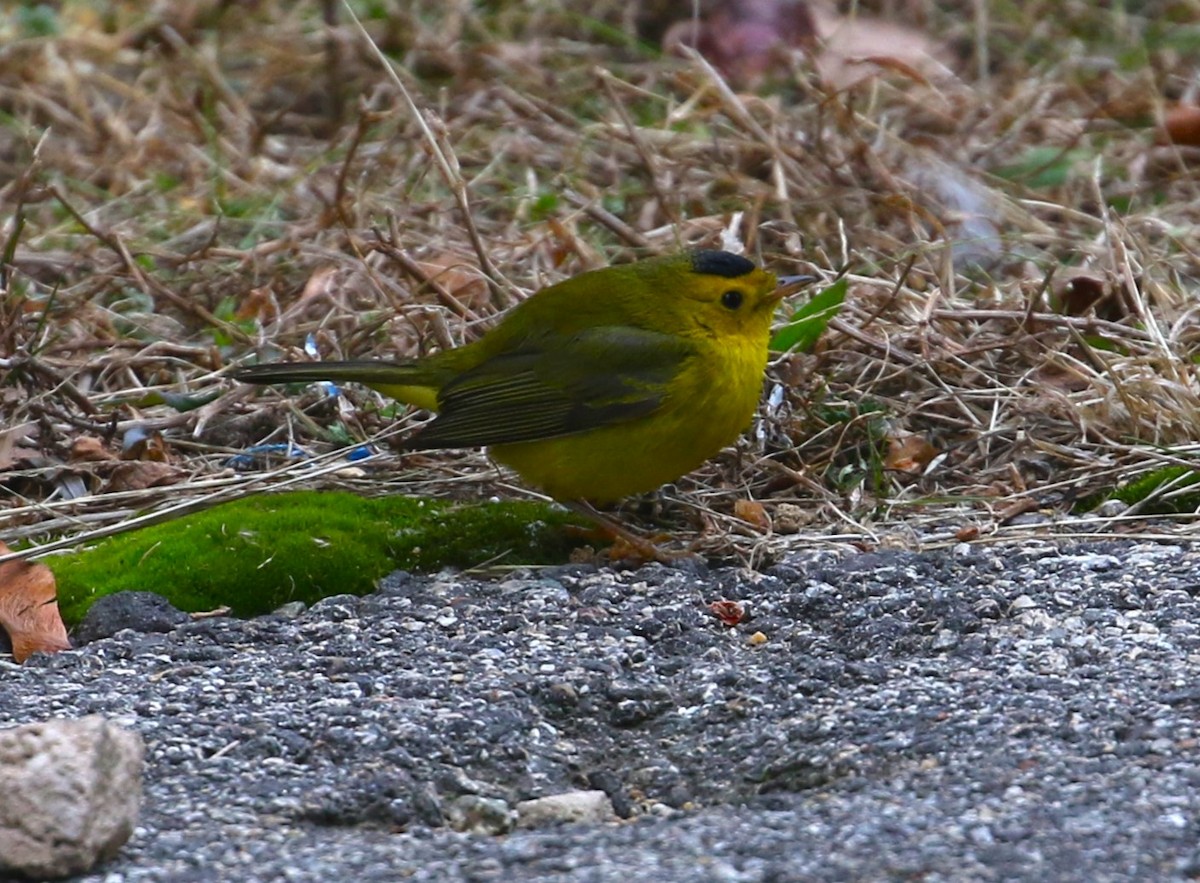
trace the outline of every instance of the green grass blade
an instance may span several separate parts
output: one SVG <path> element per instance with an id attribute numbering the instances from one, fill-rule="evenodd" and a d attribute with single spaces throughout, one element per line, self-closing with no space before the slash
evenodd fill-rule
<path id="1" fill-rule="evenodd" d="M 795 312 L 787 325 L 777 331 L 770 341 L 769 348 L 772 352 L 810 351 L 833 317 L 837 315 L 843 304 L 849 283 L 845 277 L 836 281 L 829 287 L 815 296 L 806 304 Z"/>

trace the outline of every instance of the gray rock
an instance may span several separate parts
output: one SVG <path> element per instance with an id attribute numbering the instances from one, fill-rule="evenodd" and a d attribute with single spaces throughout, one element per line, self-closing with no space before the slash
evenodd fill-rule
<path id="1" fill-rule="evenodd" d="M 133 832 L 140 805 L 144 747 L 140 735 L 124 729 L 97 715 L 75 720 L 55 720 L 0 730 L 0 847 L 0 875 L 8 873 L 43 879 L 60 878 L 85 871 L 99 862 L 114 857 Z"/>
<path id="2" fill-rule="evenodd" d="M 20 667 L 0 659 L 0 723 L 102 714 L 141 731 L 147 744 L 146 796 L 136 833 L 112 861 L 78 879 L 80 883 L 329 882 L 477 883 L 502 879 L 562 883 L 776 883 L 906 879 L 1114 883 L 1195 880 L 1200 874 L 1196 811 L 1200 766 L 1200 546 L 1122 540 L 1081 545 L 1032 540 L 920 552 L 814 547 L 808 539 L 764 572 L 720 567 L 703 576 L 653 564 L 634 571 L 579 567 L 505 571 L 499 580 L 460 573 L 396 576 L 380 592 L 288 618 L 202 619 L 160 634 L 121 633 L 73 652 L 35 656 Z M 564 825 L 473 835 L 455 830 L 503 831 L 521 801 L 582 788 L 604 790 L 624 823 Z M 754 613 L 752 622 L 726 628 L 707 607 L 718 598 L 736 598 Z M 770 639 L 756 647 L 747 640 L 757 630 Z M 453 607 L 455 626 L 437 625 Z"/>
<path id="3" fill-rule="evenodd" d="M 579 790 L 523 801 L 517 804 L 518 826 L 524 828 L 537 828 L 563 823 L 597 824 L 614 820 L 615 814 L 611 801 L 603 790 Z"/>
<path id="4" fill-rule="evenodd" d="M 294 601 L 283 604 L 274 611 L 274 615 L 287 619 L 295 619 L 307 610 L 308 605 L 301 601 Z"/>
<path id="5" fill-rule="evenodd" d="M 124 628 L 144 633 L 165 632 L 188 620 L 188 615 L 177 609 L 163 596 L 148 591 L 122 591 L 101 597 L 95 601 L 73 632 L 73 638 L 78 646 L 111 636 Z"/>
<path id="6" fill-rule="evenodd" d="M 508 833 L 516 826 L 516 814 L 504 800 L 473 795 L 465 795 L 450 802 L 446 816 L 447 822 L 452 829 L 463 833 L 496 835 Z"/>

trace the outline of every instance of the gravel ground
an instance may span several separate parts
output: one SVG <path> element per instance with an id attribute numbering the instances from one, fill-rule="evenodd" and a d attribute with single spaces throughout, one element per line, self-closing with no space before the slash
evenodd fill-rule
<path id="1" fill-rule="evenodd" d="M 499 580 L 394 574 L 374 596 L 332 598 L 295 617 L 200 620 L 155 635 L 124 631 L 75 651 L 0 669 L 0 725 L 99 712 L 142 732 L 148 747 L 143 821 L 119 857 L 85 881 L 572 880 L 586 881 L 1061 880 L 1167 880 L 1200 877 L 1200 553 L 1184 546 L 1112 543 L 1087 546 L 960 547 L 943 553 L 800 551 L 764 573 L 653 566 L 629 572 L 580 567 L 520 572 Z M 455 832 L 450 822 L 475 814 L 485 826 L 520 800 L 584 788 L 606 790 L 622 820 L 493 834 Z M 728 628 L 707 609 L 718 598 L 742 601 L 750 619 Z"/>

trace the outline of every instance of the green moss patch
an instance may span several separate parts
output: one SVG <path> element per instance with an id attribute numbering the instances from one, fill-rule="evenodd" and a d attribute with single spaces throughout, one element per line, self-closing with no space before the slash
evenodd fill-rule
<path id="1" fill-rule="evenodd" d="M 1140 514 L 1149 515 L 1192 513 L 1200 509 L 1200 472 L 1183 466 L 1172 465 L 1149 472 L 1114 490 L 1109 496 L 1131 506 L 1138 505 Z"/>
<path id="2" fill-rule="evenodd" d="M 68 625 L 76 624 L 96 598 L 122 590 L 146 590 L 163 595 L 183 611 L 201 611 L 227 606 L 240 616 L 260 615 L 291 601 L 310 603 L 332 594 L 364 594 L 373 590 L 378 580 L 394 569 L 433 570 L 447 566 L 470 567 L 486 563 L 543 564 L 564 562 L 577 542 L 565 527 L 576 522 L 570 515 L 539 503 L 517 502 L 453 505 L 440 501 L 393 496 L 367 499 L 344 492 L 304 492 L 255 496 L 102 541 L 98 545 L 46 561 L 56 575 L 61 613 Z"/>

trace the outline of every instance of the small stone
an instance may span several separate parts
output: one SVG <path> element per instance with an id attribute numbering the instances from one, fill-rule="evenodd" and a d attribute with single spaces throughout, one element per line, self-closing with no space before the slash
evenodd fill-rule
<path id="1" fill-rule="evenodd" d="M 1027 512 L 1015 516 L 1008 521 L 1009 526 L 1037 526 L 1051 523 L 1052 519 L 1045 512 Z"/>
<path id="2" fill-rule="evenodd" d="M 1022 594 L 1017 597 L 1011 602 L 1010 609 L 1010 613 L 1017 615 L 1029 610 L 1038 608 L 1039 605 L 1028 595 Z"/>
<path id="3" fill-rule="evenodd" d="M 947 651 L 953 649 L 959 645 L 959 635 L 948 629 L 941 629 L 934 637 L 931 648 L 935 651 Z"/>
<path id="4" fill-rule="evenodd" d="M 350 594 L 340 594 L 326 597 L 313 604 L 311 608 L 312 612 L 325 620 L 335 622 L 343 622 L 358 616 L 362 601 L 360 597 Z"/>
<path id="5" fill-rule="evenodd" d="M 817 515 L 812 509 L 806 509 L 791 503 L 780 503 L 775 507 L 773 515 L 773 527 L 775 532 L 779 534 L 794 534 L 813 523 Z"/>
<path id="6" fill-rule="evenodd" d="M 99 639 L 110 637 L 122 629 L 130 629 L 141 633 L 166 632 L 188 620 L 188 615 L 177 609 L 163 596 L 148 591 L 121 591 L 99 598 L 92 604 L 72 635 L 77 645 L 83 645 Z"/>
<path id="7" fill-rule="evenodd" d="M 509 833 L 516 826 L 517 814 L 504 800 L 469 794 L 459 797 L 450 803 L 445 813 L 446 821 L 450 828 L 463 833 L 497 835 Z"/>
<path id="8" fill-rule="evenodd" d="M 85 872 L 99 862 L 111 859 L 129 838 L 137 822 L 141 798 L 144 749 L 141 736 L 95 715 L 77 720 L 57 720 L 0 730 L 0 842 L 0 878 L 13 873 L 39 879 L 55 879 Z"/>
<path id="9" fill-rule="evenodd" d="M 579 700 L 578 692 L 570 683 L 562 682 L 555 682 L 550 684 L 547 690 L 547 697 L 554 704 L 560 707 L 567 708 L 572 707 L 577 705 Z"/>
<path id="10" fill-rule="evenodd" d="M 577 790 L 519 802 L 516 807 L 519 828 L 539 828 L 561 823 L 584 824 L 596 824 L 612 820 L 615 816 L 614 809 L 606 793 L 600 790 Z"/>
<path id="11" fill-rule="evenodd" d="M 758 646 L 767 643 L 769 639 L 762 631 L 757 631 L 749 636 L 748 640 L 751 645 Z"/>

